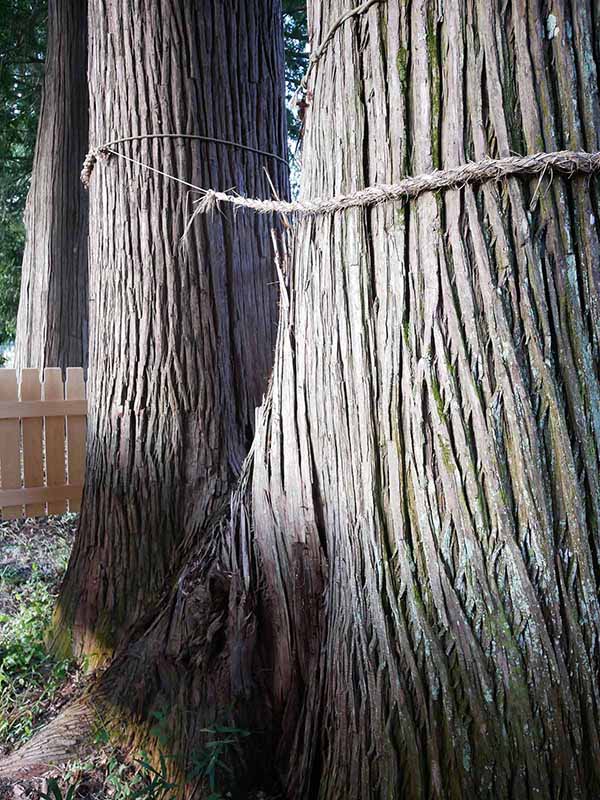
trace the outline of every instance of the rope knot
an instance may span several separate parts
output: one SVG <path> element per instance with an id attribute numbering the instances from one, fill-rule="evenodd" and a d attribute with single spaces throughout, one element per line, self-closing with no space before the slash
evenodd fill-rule
<path id="1" fill-rule="evenodd" d="M 218 209 L 219 203 L 217 192 L 211 189 L 208 189 L 200 201 L 198 202 L 197 213 L 202 214 L 206 214 L 212 212 L 216 209 Z"/>
<path id="2" fill-rule="evenodd" d="M 86 189 L 89 189 L 92 173 L 96 163 L 99 158 L 106 158 L 109 156 L 109 152 L 105 145 L 100 147 L 95 147 L 90 149 L 84 160 L 80 177 L 82 183 Z"/>

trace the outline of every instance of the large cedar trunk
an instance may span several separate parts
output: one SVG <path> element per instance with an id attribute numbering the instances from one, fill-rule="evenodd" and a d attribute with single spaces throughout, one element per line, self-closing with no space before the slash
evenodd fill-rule
<path id="1" fill-rule="evenodd" d="M 255 443 L 253 513 L 273 650 L 273 701 L 282 711 L 281 760 L 290 797 L 346 798 L 597 797 L 600 790 L 599 630 L 600 480 L 600 251 L 598 238 L 599 182 L 575 176 L 570 180 L 547 176 L 425 195 L 417 200 L 308 220 L 299 224 L 289 283 L 289 310 L 281 325 L 273 383 L 273 399 Z M 303 192 L 318 198 L 490 156 L 568 149 L 600 150 L 599 17 L 589 2 L 502 0 L 387 0 L 342 27 L 316 70 L 304 148 Z M 310 4 L 314 43 L 352 2 L 341 0 L 326 4 Z"/>
<path id="2" fill-rule="evenodd" d="M 237 479 L 253 434 L 256 407 L 261 403 L 273 357 L 277 315 L 270 223 L 265 219 L 221 213 L 210 219 L 199 218 L 185 231 L 198 195 L 181 185 L 114 156 L 94 168 L 90 191 L 90 289 L 91 321 L 87 472 L 85 493 L 75 546 L 60 596 L 54 629 L 57 648 L 97 660 L 110 653 L 128 625 L 155 602 L 185 552 L 184 541 L 221 511 Z M 233 141 L 283 157 L 286 151 L 281 10 L 278 0 L 243 1 L 92 0 L 89 9 L 90 140 L 96 144 L 145 133 L 197 134 Z M 288 194 L 287 164 L 232 146 L 181 139 L 142 141 L 120 146 L 124 154 L 196 185 L 269 196 L 268 172 L 280 197 Z"/>
<path id="3" fill-rule="evenodd" d="M 31 183 L 25 215 L 27 237 L 22 266 L 21 286 L 17 325 L 15 359 L 17 368 L 87 366 L 88 310 L 87 271 L 87 197 L 79 179 L 81 164 L 86 152 L 88 140 L 87 35 L 87 0 L 49 0 L 46 61 L 43 94 Z"/>
<path id="4" fill-rule="evenodd" d="M 148 723 L 153 709 L 168 708 L 172 745 L 184 762 L 202 740 L 202 728 L 220 709 L 233 705 L 238 723 L 252 730 L 237 789 L 277 776 L 289 800 L 521 798 L 596 798 L 600 791 L 599 633 L 598 580 L 600 536 L 600 248 L 597 235 L 599 188 L 597 180 L 545 176 L 542 182 L 521 178 L 421 196 L 418 200 L 304 220 L 295 228 L 292 258 L 281 264 L 282 298 L 272 389 L 259 418 L 251 462 L 231 503 L 231 522 L 206 526 L 168 604 L 132 634 L 91 694 L 107 714 Z M 554 2 L 551 15 L 540 0 L 454 0 L 450 2 L 387 0 L 343 25 L 314 74 L 305 140 L 303 193 L 324 196 L 492 155 L 560 149 L 600 150 L 597 66 L 600 59 L 599 19 L 588 3 Z M 311 7 L 313 46 L 352 2 L 314 3 Z"/>

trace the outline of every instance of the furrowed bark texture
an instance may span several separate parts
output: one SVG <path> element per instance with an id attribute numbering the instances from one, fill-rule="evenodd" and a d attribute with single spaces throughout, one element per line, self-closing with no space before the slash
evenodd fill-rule
<path id="1" fill-rule="evenodd" d="M 257 425 L 253 472 L 233 495 L 230 526 L 207 530 L 168 602 L 125 643 L 99 685 L 104 710 L 134 722 L 150 721 L 152 709 L 165 707 L 181 764 L 202 740 L 202 726 L 231 702 L 239 724 L 253 731 L 245 752 L 247 786 L 278 773 L 285 797 L 297 800 L 520 798 L 596 798 L 600 791 L 598 607 L 600 419 L 598 182 L 547 177 L 543 181 L 518 179 L 299 222 L 290 264 L 280 263 L 281 313 L 272 384 Z M 489 0 L 387 0 L 343 25 L 315 72 L 304 146 L 304 193 L 315 198 L 491 155 L 565 148 L 598 150 L 600 29 L 591 5 Z M 310 3 L 313 46 L 351 2 Z"/>
<path id="2" fill-rule="evenodd" d="M 87 266 L 87 227 L 88 199 L 79 179 L 81 164 L 87 150 L 88 138 L 87 43 L 87 0 L 49 0 L 46 62 L 43 95 L 32 176 L 25 216 L 27 237 L 22 266 L 20 299 L 17 322 L 15 360 L 17 368 L 87 366 L 88 313 Z"/>
<path id="3" fill-rule="evenodd" d="M 255 408 L 260 404 L 271 365 L 276 329 L 276 294 L 269 221 L 252 216 L 198 218 L 183 236 L 193 208 L 194 192 L 114 156 L 95 167 L 90 188 L 90 289 L 91 319 L 88 459 L 85 494 L 77 539 L 58 604 L 54 634 L 56 648 L 99 659 L 110 652 L 128 625 L 157 600 L 167 576 L 178 565 L 178 547 L 189 533 L 202 528 L 221 507 L 237 477 L 253 433 Z M 160 132 L 197 134 L 232 140 L 283 156 L 287 148 L 283 95 L 283 60 L 280 4 L 272 0 L 214 2 L 150 0 L 94 0 L 90 2 L 89 69 L 91 95 L 91 141 L 96 144 L 131 135 Z M 123 146 L 124 153 L 197 185 L 269 196 L 266 168 L 279 195 L 288 196 L 287 168 L 281 162 L 234 148 L 188 140 L 167 140 Z"/>
<path id="4" fill-rule="evenodd" d="M 300 222 L 273 375 L 273 397 L 256 437 L 253 488 L 255 543 L 263 572 L 265 613 L 259 641 L 273 643 L 273 706 L 281 711 L 280 762 L 290 798 L 594 798 L 600 792 L 598 605 L 600 526 L 600 261 L 597 180 L 542 178 L 516 179 L 423 196 L 413 201 Z M 590 3 L 484 0 L 387 0 L 343 25 L 315 72 L 303 154 L 303 193 L 320 198 L 479 158 L 547 150 L 599 148 L 600 17 Z M 313 46 L 352 2 L 310 3 Z"/>
<path id="5" fill-rule="evenodd" d="M 97 712 L 85 701 L 75 701 L 43 728 L 43 735 L 29 740 L 23 748 L 0 759 L 0 778 L 8 778 L 15 781 L 24 778 L 32 778 L 47 774 L 51 765 L 64 763 L 71 758 L 82 757 L 96 750 L 91 734 L 98 722 Z"/>

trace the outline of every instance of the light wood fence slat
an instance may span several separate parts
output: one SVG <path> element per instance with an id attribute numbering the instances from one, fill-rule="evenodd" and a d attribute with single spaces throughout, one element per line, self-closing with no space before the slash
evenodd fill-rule
<path id="1" fill-rule="evenodd" d="M 21 461 L 20 428 L 18 420 L 14 419 L 1 419 L 0 424 L 0 490 L 20 488 L 22 482 L 21 475 Z M 12 369 L 0 369 L 0 401 L 17 401 L 18 393 L 16 371 Z M 1 508 L 3 519 L 14 519 L 23 516 L 23 509 L 21 504 L 18 502 L 11 506 L 8 503 Z"/>
<path id="2" fill-rule="evenodd" d="M 67 478 L 66 473 L 65 432 L 65 417 L 50 416 L 44 411 L 45 469 L 47 487 L 54 487 L 66 486 Z M 62 379 L 62 370 L 58 368 L 48 368 L 44 369 L 43 397 L 44 401 L 64 400 L 64 387 Z M 65 498 L 47 501 L 47 514 L 61 514 L 67 511 L 67 503 Z"/>
<path id="3" fill-rule="evenodd" d="M 84 481 L 85 465 L 86 430 L 86 417 L 82 415 L 68 415 L 67 420 L 67 442 L 68 460 L 67 467 L 69 483 L 73 485 L 82 485 Z M 86 399 L 86 388 L 82 368 L 67 368 L 66 397 L 69 401 L 80 401 Z M 69 498 L 69 511 L 75 512 L 80 510 L 80 498 Z"/>
<path id="4" fill-rule="evenodd" d="M 63 485 L 50 487 L 47 486 L 9 490 L 3 493 L 3 497 L 5 497 L 7 502 L 19 502 L 23 504 L 44 504 L 49 500 L 48 504 L 55 503 L 61 504 L 63 510 L 59 513 L 64 513 L 66 502 L 69 498 L 79 499 L 82 491 L 82 486 Z M 21 512 L 18 516 L 22 516 Z"/>
<path id="5" fill-rule="evenodd" d="M 23 451 L 23 466 L 24 486 L 29 487 L 43 487 L 44 481 L 42 438 L 43 426 L 43 418 L 27 418 L 22 421 Z M 21 400 L 41 400 L 41 388 L 38 369 L 23 369 L 21 377 Z M 45 515 L 46 511 L 45 504 L 29 503 L 26 506 L 26 516 L 31 517 Z"/>
<path id="6" fill-rule="evenodd" d="M 19 387 L 15 370 L 0 368 L 0 518 L 6 520 L 20 517 L 64 513 L 67 509 L 79 511 L 84 477 L 87 403 L 83 370 L 79 368 L 68 369 L 66 387 L 63 382 L 61 369 L 46 368 L 42 384 L 38 370 L 23 369 Z"/>
<path id="7" fill-rule="evenodd" d="M 69 415 L 85 415 L 87 411 L 87 405 L 85 400 L 71 400 L 49 401 L 37 400 L 39 401 L 0 401 L 0 420 L 20 418 L 61 417 Z"/>

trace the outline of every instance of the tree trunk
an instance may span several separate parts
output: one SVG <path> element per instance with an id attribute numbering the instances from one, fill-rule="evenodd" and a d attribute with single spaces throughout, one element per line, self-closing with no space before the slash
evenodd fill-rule
<path id="1" fill-rule="evenodd" d="M 276 292 L 269 220 L 223 213 L 210 220 L 200 217 L 185 231 L 193 209 L 194 191 L 115 156 L 94 168 L 90 190 L 90 287 L 91 323 L 87 474 L 80 524 L 73 553 L 60 596 L 53 633 L 57 650 L 100 659 L 111 652 L 128 625 L 155 603 L 179 563 L 185 541 L 225 508 L 253 435 L 255 413 L 267 384 L 276 332 Z M 276 159 L 286 155 L 281 9 L 278 0 L 168 2 L 164 0 L 94 0 L 89 4 L 91 139 L 96 144 L 146 133 L 198 134 L 233 141 L 274 154 L 274 158 L 230 146 L 183 139 L 146 140 L 122 146 L 122 153 L 199 186 L 270 196 L 267 170 L 279 195 L 288 195 L 287 165 Z"/>
<path id="2" fill-rule="evenodd" d="M 600 331 L 597 179 L 547 177 L 542 181 L 519 178 L 422 196 L 415 200 L 302 220 L 295 229 L 292 259 L 280 267 L 284 285 L 271 393 L 262 408 L 253 449 L 253 468 L 232 498 L 231 524 L 206 528 L 168 603 L 134 632 L 94 690 L 107 714 L 147 725 L 157 708 L 166 708 L 175 749 L 186 763 L 215 710 L 234 703 L 237 723 L 253 730 L 245 751 L 249 784 L 276 772 L 289 800 L 521 798 L 596 798 L 600 792 L 598 579 L 600 531 Z M 432 0 L 388 0 L 343 24 L 314 73 L 304 144 L 304 194 L 321 197 L 489 156 L 565 148 L 598 150 L 600 29 L 590 5 L 554 2 L 551 19 L 539 0 L 460 0 L 442 5 Z M 351 1 L 325 5 L 310 3 L 314 46 Z"/>
<path id="3" fill-rule="evenodd" d="M 87 150 L 88 138 L 87 41 L 87 0 L 49 0 L 47 42 L 43 95 L 31 183 L 25 214 L 27 237 L 22 267 L 20 300 L 17 321 L 15 359 L 17 368 L 87 366 L 88 310 L 87 295 L 87 197 L 79 179 L 81 164 Z"/>
<path id="4" fill-rule="evenodd" d="M 289 798 L 597 797 L 600 790 L 599 632 L 598 579 L 600 548 L 600 254 L 597 223 L 600 197 L 597 179 L 544 177 L 424 195 L 415 201 L 306 220 L 299 225 L 288 291 L 290 307 L 280 332 L 273 383 L 273 400 L 255 443 L 254 524 L 269 615 L 263 640 L 273 637 L 273 704 L 281 709 L 280 763 L 286 768 Z M 536 0 L 460 0 L 453 2 L 387 0 L 342 26 L 317 68 L 304 143 L 303 191 L 309 197 L 322 197 L 490 156 L 564 149 L 600 150 L 599 19 L 589 3 L 543 3 Z M 352 3 L 340 0 L 325 6 L 310 2 L 314 44 Z"/>

